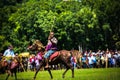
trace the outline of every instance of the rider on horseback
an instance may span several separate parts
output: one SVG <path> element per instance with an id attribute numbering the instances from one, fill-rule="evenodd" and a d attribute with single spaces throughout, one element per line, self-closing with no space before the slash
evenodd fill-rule
<path id="1" fill-rule="evenodd" d="M 54 32 L 50 32 L 48 39 L 48 42 L 46 47 L 46 51 L 47 51 L 44 56 L 45 60 L 46 60 L 46 64 L 45 68 L 48 68 L 49 66 L 48 61 L 49 63 L 49 58 L 51 55 L 52 54 L 57 50 L 57 44 L 58 40 L 54 37 Z"/>
<path id="2" fill-rule="evenodd" d="M 10 45 L 7 50 L 6 49 L 3 55 L 6 59 L 9 64 L 11 63 L 12 58 L 16 57 L 15 56 L 13 49 L 13 47 L 14 46 Z"/>

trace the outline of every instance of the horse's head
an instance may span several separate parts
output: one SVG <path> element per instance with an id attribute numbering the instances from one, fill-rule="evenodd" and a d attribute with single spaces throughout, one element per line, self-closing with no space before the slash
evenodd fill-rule
<path id="1" fill-rule="evenodd" d="M 42 43 L 38 40 L 35 40 L 32 45 L 28 47 L 28 50 L 36 50 L 40 51 L 44 49 L 45 48 Z"/>
<path id="2" fill-rule="evenodd" d="M 1 67 L 5 67 L 9 64 L 8 63 L 6 59 L 6 57 L 2 57 L 2 60 L 0 62 L 0 69 Z"/>

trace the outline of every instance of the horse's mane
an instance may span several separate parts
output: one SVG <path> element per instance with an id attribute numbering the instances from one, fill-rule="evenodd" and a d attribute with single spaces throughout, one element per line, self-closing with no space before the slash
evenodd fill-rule
<path id="1" fill-rule="evenodd" d="M 33 44 L 36 44 L 37 45 L 39 50 L 44 49 L 46 47 L 44 46 L 43 45 L 40 40 L 35 40 Z"/>

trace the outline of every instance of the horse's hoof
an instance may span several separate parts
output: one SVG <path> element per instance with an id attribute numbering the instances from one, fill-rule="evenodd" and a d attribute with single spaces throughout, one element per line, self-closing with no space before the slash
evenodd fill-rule
<path id="1" fill-rule="evenodd" d="M 35 77 L 32 79 L 35 80 Z"/>
<path id="2" fill-rule="evenodd" d="M 11 77 L 13 77 L 13 74 L 11 74 Z"/>
<path id="3" fill-rule="evenodd" d="M 62 77 L 63 78 L 65 78 L 64 74 Z"/>
<path id="4" fill-rule="evenodd" d="M 45 68 L 43 69 L 48 70 L 50 68 Z"/>
<path id="5" fill-rule="evenodd" d="M 53 78 L 54 77 L 50 78 L 53 79 Z"/>

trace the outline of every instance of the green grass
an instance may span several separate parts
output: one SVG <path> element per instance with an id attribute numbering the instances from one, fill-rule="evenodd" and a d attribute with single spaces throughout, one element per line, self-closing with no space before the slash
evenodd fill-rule
<path id="1" fill-rule="evenodd" d="M 63 70 L 52 70 L 53 78 L 53 80 L 116 80 L 120 80 L 120 68 L 106 68 L 108 69 L 104 68 L 99 68 L 101 69 L 75 69 L 75 78 L 71 78 L 71 71 L 69 70 L 66 74 L 64 79 L 62 77 L 62 73 L 65 71 Z M 23 72 L 17 73 L 18 80 L 32 80 L 35 72 L 27 71 L 29 72 Z M 50 77 L 47 71 L 40 71 L 37 76 L 36 79 L 37 80 L 50 80 Z M 7 74 L 0 74 L 0 80 L 5 80 L 5 78 Z M 10 76 L 8 80 L 15 80 L 13 79 L 15 78 Z"/>

